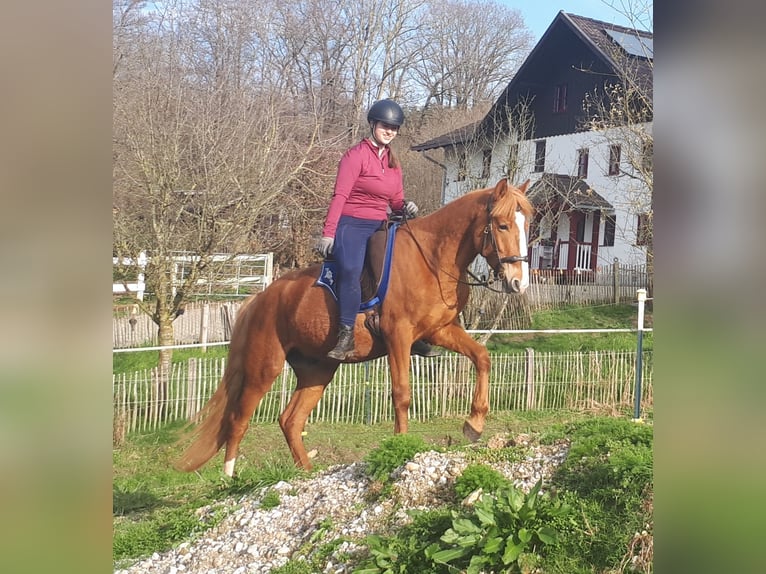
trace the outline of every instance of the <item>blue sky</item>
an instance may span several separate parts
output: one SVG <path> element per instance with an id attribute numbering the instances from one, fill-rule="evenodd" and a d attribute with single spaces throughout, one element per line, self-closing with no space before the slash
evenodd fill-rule
<path id="1" fill-rule="evenodd" d="M 539 40 L 560 10 L 582 16 L 624 26 L 631 26 L 629 19 L 621 13 L 629 11 L 619 7 L 630 4 L 630 0 L 617 0 L 608 2 L 618 8 L 609 7 L 603 0 L 496 0 L 500 3 L 519 10 L 523 16 L 526 26 L 533 32 L 535 43 Z M 652 21 L 647 19 L 645 14 L 643 20 L 645 24 L 636 27 L 649 30 L 652 26 Z M 642 4 L 652 6 L 653 2 L 632 2 L 636 4 Z"/>

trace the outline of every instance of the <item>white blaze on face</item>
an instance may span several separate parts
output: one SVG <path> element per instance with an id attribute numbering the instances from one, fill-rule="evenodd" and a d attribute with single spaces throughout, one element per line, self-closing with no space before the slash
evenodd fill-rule
<path id="1" fill-rule="evenodd" d="M 519 256 L 528 256 L 527 240 L 525 228 L 525 215 L 520 211 L 515 212 L 515 220 L 519 233 Z M 521 292 L 523 293 L 525 289 L 529 286 L 529 265 L 527 261 L 522 261 L 522 271 Z"/>

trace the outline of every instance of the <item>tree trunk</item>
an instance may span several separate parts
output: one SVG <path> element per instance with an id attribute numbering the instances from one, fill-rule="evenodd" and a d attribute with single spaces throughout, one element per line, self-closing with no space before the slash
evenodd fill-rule
<path id="1" fill-rule="evenodd" d="M 165 417 L 167 407 L 166 403 L 168 395 L 168 388 L 171 372 L 173 349 L 171 348 L 174 344 L 174 331 L 172 320 L 169 316 L 165 315 L 160 319 L 158 327 L 158 334 L 159 344 L 161 348 L 159 353 L 158 376 L 159 374 L 157 404 L 159 416 L 161 420 Z"/>

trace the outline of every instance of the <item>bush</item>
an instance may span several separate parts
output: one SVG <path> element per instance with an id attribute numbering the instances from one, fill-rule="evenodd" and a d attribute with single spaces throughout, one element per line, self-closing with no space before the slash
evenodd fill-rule
<path id="1" fill-rule="evenodd" d="M 368 473 L 372 478 L 383 481 L 387 480 L 391 472 L 412 458 L 415 454 L 431 449 L 420 436 L 407 434 L 397 434 L 383 441 L 380 446 L 369 453 L 365 458 Z"/>
<path id="2" fill-rule="evenodd" d="M 487 466 L 480 464 L 470 464 L 455 481 L 454 487 L 457 495 L 462 499 L 464 498 L 479 488 L 488 493 L 492 493 L 504 488 L 512 486 L 510 481 L 497 471 Z"/>

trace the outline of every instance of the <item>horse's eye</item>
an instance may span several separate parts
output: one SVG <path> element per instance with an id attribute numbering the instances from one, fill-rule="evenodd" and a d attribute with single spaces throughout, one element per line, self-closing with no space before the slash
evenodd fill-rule
<path id="1" fill-rule="evenodd" d="M 504 224 L 497 225 L 499 229 L 505 231 L 509 229 L 508 225 Z"/>

